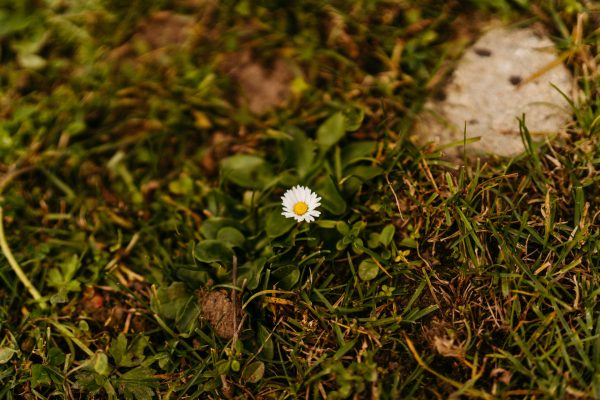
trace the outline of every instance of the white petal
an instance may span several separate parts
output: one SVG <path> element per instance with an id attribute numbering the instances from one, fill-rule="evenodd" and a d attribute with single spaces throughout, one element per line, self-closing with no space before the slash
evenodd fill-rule
<path id="1" fill-rule="evenodd" d="M 300 222 L 306 221 L 307 222 L 313 222 L 315 218 L 320 216 L 321 212 L 315 209 L 320 206 L 321 197 L 318 196 L 308 188 L 300 185 L 297 185 L 287 190 L 281 198 L 283 211 L 282 215 L 288 218 L 293 218 Z M 295 213 L 294 208 L 298 202 L 303 202 L 307 205 L 308 209 L 302 216 Z"/>
<path id="2" fill-rule="evenodd" d="M 289 195 L 290 202 L 294 203 L 297 202 L 297 192 L 295 188 L 291 188 L 289 192 L 290 192 L 290 197 Z"/>

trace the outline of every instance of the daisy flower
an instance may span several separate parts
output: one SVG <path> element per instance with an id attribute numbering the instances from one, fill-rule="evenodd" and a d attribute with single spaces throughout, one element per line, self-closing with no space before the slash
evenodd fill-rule
<path id="1" fill-rule="evenodd" d="M 299 222 L 305 221 L 310 222 L 314 221 L 316 217 L 320 217 L 320 211 L 315 210 L 320 204 L 321 198 L 314 193 L 309 188 L 298 185 L 289 190 L 281 197 L 283 209 L 282 215 L 288 218 L 294 218 Z"/>

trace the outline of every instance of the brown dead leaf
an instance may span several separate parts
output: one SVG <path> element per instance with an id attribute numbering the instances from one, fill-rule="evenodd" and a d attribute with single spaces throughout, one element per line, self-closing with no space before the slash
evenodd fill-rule
<path id="1" fill-rule="evenodd" d="M 494 368 L 490 373 L 490 377 L 507 385 L 510 383 L 512 376 L 511 372 L 508 371 L 502 368 Z"/>
<path id="2" fill-rule="evenodd" d="M 457 334 L 453 328 L 453 326 L 447 322 L 434 318 L 431 323 L 427 328 L 425 332 L 425 336 L 434 350 L 439 354 L 445 357 L 449 357 L 461 359 L 465 358 L 465 350 L 464 346 L 457 337 Z"/>
<path id="3" fill-rule="evenodd" d="M 202 317 L 209 322 L 218 336 L 224 339 L 232 339 L 237 328 L 234 324 L 234 316 L 235 310 L 229 294 L 224 290 L 205 292 L 200 293 L 200 300 Z M 237 316 L 236 321 L 241 321 L 241 311 L 237 309 Z"/>

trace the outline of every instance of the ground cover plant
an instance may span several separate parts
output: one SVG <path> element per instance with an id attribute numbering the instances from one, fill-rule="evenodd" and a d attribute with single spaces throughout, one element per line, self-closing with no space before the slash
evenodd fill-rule
<path id="1" fill-rule="evenodd" d="M 0 345 L 0 397 L 10 399 L 122 398 L 126 399 L 319 398 L 532 398 L 600 398 L 600 238 L 599 219 L 600 109 L 600 13 L 592 1 L 473 0 L 469 1 L 232 1 L 0 0 Z M 435 96 L 464 48 L 477 38 L 482 25 L 495 18 L 507 24 L 538 25 L 548 31 L 582 91 L 572 102 L 573 123 L 550 141 L 537 143 L 527 129 L 526 115 L 519 123 L 527 152 L 513 159 L 473 160 L 456 169 L 457 161 L 444 159 L 440 148 L 411 141 L 413 120 L 428 96 Z M 311 223 L 283 217 L 281 195 L 300 184 L 320 196 L 319 216 Z"/>

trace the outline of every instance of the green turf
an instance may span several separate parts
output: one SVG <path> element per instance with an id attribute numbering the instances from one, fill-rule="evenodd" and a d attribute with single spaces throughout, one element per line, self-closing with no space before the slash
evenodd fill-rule
<path id="1" fill-rule="evenodd" d="M 342 399 L 457 398 L 600 399 L 600 192 L 596 168 L 600 168 L 600 9 L 591 1 L 474 0 L 470 1 L 234 1 L 0 0 L 0 245 L 0 399 L 186 399 L 205 398 Z M 485 21 L 496 18 L 508 23 L 543 24 L 562 53 L 582 92 L 573 104 L 574 123 L 550 143 L 532 142 L 524 119 L 521 129 L 527 152 L 515 158 L 474 161 L 456 170 L 431 146 L 419 147 L 410 140 L 415 115 L 441 85 L 463 50 L 476 38 Z M 293 75 L 286 104 L 253 114 L 252 93 L 244 97 L 238 79 L 244 54 L 267 71 L 277 69 L 277 60 L 287 59 Z M 321 217 L 310 225 L 282 218 L 280 195 L 296 184 L 308 186 L 322 196 Z M 212 314 L 236 317 L 233 337 L 220 337 L 206 299 L 226 304 Z M 186 40 L 178 36 L 189 22 Z"/>

